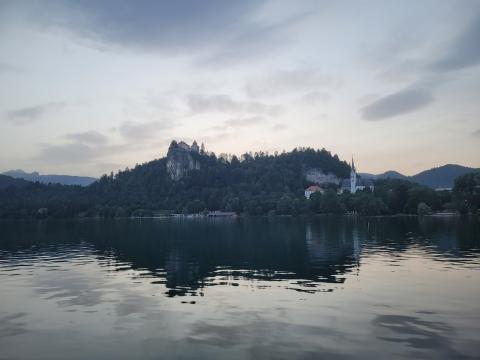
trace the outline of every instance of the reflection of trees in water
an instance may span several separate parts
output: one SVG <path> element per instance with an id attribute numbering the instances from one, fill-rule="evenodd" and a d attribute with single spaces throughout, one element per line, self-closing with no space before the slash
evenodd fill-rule
<path id="1" fill-rule="evenodd" d="M 93 244 L 99 253 L 103 253 L 109 249 L 113 249 L 116 259 L 121 262 L 129 262 L 134 269 L 147 269 L 153 274 L 163 275 L 170 295 L 182 294 L 205 287 L 237 279 L 274 280 L 299 280 L 296 285 L 311 288 L 312 284 L 319 281 L 331 283 L 342 282 L 341 275 L 353 265 L 353 250 L 351 241 L 347 241 L 341 246 L 331 246 L 328 252 L 318 253 L 318 247 L 314 245 L 323 236 L 317 234 L 318 229 L 315 225 L 306 227 L 305 222 L 294 219 L 269 221 L 262 219 L 234 221 L 193 221 L 189 222 L 171 221 L 141 223 L 137 222 L 123 222 L 108 230 L 108 234 L 91 234 L 91 238 L 96 239 Z M 330 237 L 328 243 L 335 244 L 336 238 Z M 105 232 L 104 226 L 97 231 Z M 331 231 L 336 227 L 328 226 Z"/>
<path id="2" fill-rule="evenodd" d="M 308 252 L 308 257 L 311 268 L 318 271 L 318 275 L 321 276 L 322 281 L 333 282 L 343 282 L 344 278 L 340 276 L 359 265 L 360 249 L 360 240 L 358 231 L 354 227 L 352 222 L 348 222 L 345 218 L 321 218 L 316 221 L 307 222 L 306 227 L 306 245 Z"/>
<path id="3" fill-rule="evenodd" d="M 469 256 L 480 253 L 480 224 L 478 219 L 457 217 L 424 217 L 420 218 L 409 216 L 408 217 L 374 218 L 358 219 L 357 228 L 365 232 L 364 245 L 369 251 L 375 252 L 380 250 L 393 253 L 398 252 L 403 252 L 413 247 L 423 250 L 425 255 L 433 259 L 453 260 L 461 262 L 469 262 Z"/>
<path id="4" fill-rule="evenodd" d="M 420 220 L 415 217 L 386 218 L 316 217 L 308 220 L 302 219 L 176 220 L 152 220 L 13 222 L 3 222 L 0 226 L 3 235 L 0 239 L 0 259 L 5 254 L 19 250 L 32 256 L 39 252 L 64 253 L 67 258 L 72 252 L 87 249 L 94 252 L 102 265 L 117 269 L 123 268 L 146 269 L 155 282 L 165 284 L 171 295 L 182 294 L 236 279 L 275 280 L 296 280 L 301 289 L 316 288 L 323 283 L 342 283 L 347 272 L 360 270 L 361 257 L 378 251 L 396 253 L 406 251 L 413 245 L 424 249 L 427 254 L 441 255 L 464 261 L 463 251 L 476 252 L 479 248 L 479 223 L 473 220 L 424 218 Z"/>

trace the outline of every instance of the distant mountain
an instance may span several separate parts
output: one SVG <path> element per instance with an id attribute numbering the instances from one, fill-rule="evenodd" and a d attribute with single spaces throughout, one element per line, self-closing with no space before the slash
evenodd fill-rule
<path id="1" fill-rule="evenodd" d="M 396 171 L 390 170 L 390 171 L 383 172 L 385 173 L 375 175 L 375 174 L 364 173 L 360 173 L 360 176 L 364 178 L 371 179 L 408 179 L 408 177 Z"/>
<path id="2" fill-rule="evenodd" d="M 388 178 L 393 179 L 404 179 L 436 189 L 441 188 L 453 188 L 455 178 L 464 174 L 480 170 L 478 169 L 472 168 L 454 164 L 448 164 L 446 165 L 434 168 L 424 171 L 412 176 L 407 176 L 395 171 L 389 171 L 379 174 L 360 173 L 360 176 L 364 178 L 377 179 L 375 180 Z"/>
<path id="3" fill-rule="evenodd" d="M 16 179 L 12 177 L 0 174 L 0 189 L 3 188 L 5 188 L 12 185 L 15 186 L 22 186 L 28 183 L 28 182 L 22 179 Z"/>
<path id="4" fill-rule="evenodd" d="M 396 171 L 390 170 L 391 171 L 384 172 L 384 173 L 379 175 L 379 178 L 386 179 L 386 178 L 395 179 L 407 179 L 408 177 Z"/>
<path id="5" fill-rule="evenodd" d="M 472 168 L 454 164 L 449 164 L 434 168 L 422 172 L 409 178 L 410 180 L 433 188 L 452 188 L 454 185 L 454 181 L 457 177 L 465 174 L 470 172 L 479 171 L 480 169 Z"/>
<path id="6" fill-rule="evenodd" d="M 18 179 L 22 179 L 33 182 L 38 182 L 46 184 L 51 183 L 58 183 L 64 185 L 74 185 L 87 186 L 97 180 L 97 179 L 90 177 L 75 176 L 65 175 L 42 175 L 37 172 L 28 173 L 22 170 L 11 170 L 3 173 L 5 175 Z"/>

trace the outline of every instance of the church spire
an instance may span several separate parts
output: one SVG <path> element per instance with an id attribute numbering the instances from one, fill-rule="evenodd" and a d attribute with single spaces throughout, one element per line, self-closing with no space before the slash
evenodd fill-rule
<path id="1" fill-rule="evenodd" d="M 353 155 L 352 158 L 351 166 L 350 181 L 350 191 L 352 194 L 356 193 L 357 187 L 357 176 L 355 167 L 354 162 Z"/>

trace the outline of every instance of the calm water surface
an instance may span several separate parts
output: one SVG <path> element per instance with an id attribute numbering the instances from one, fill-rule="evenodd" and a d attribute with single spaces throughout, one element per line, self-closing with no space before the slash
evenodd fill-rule
<path id="1" fill-rule="evenodd" d="M 365 219 L 323 217 L 315 219 L 189 220 L 174 219 L 0 222 L 0 359 L 231 359 L 408 358 L 429 359 L 480 358 L 480 224 L 478 220 L 453 218 L 395 218 Z"/>

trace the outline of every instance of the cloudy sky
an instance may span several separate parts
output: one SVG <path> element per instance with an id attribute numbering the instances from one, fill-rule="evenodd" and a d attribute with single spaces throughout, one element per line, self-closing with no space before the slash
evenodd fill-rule
<path id="1" fill-rule="evenodd" d="M 355 156 L 360 172 L 378 172 L 393 169 L 409 174 L 448 162 L 480 167 L 480 2 L 476 0 L 368 1 L 251 1 L 197 0 L 153 1 L 82 0 L 18 1 L 0 0 L 0 171 L 19 168 L 30 171 L 96 176 L 164 156 L 171 139 L 204 142 L 208 151 L 240 154 L 246 151 L 280 151 L 302 146 L 325 148 L 345 159 Z"/>

